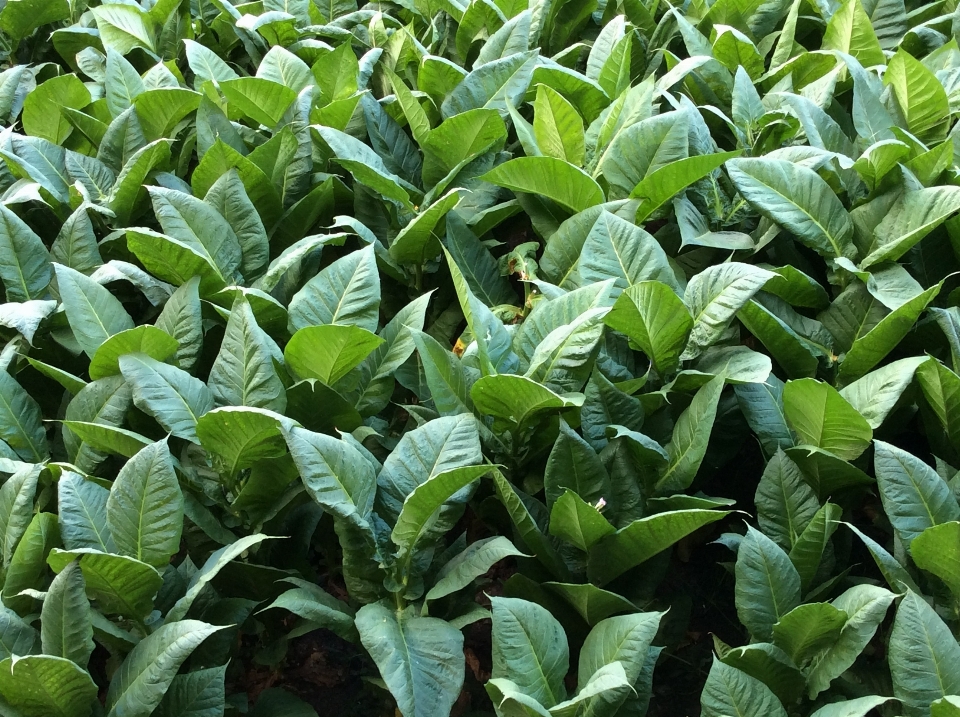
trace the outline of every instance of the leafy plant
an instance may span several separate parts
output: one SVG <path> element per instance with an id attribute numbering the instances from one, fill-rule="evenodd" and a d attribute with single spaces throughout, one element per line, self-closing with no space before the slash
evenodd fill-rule
<path id="1" fill-rule="evenodd" d="M 960 711 L 960 382 L 958 106 L 960 67 L 955 2 L 692 0 L 677 6 L 648 0 L 433 0 L 357 3 L 352 0 L 8 0 L 0 8 L 0 339 L 0 716 L 308 715 L 333 709 L 297 651 L 348 662 L 356 714 L 624 717 L 695 712 L 718 717 L 942 717 Z"/>

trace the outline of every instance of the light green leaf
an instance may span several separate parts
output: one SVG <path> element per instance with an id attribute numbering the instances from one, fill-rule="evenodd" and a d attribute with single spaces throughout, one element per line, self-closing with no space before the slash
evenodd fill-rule
<path id="1" fill-rule="evenodd" d="M 113 484 L 106 506 L 106 523 L 119 552 L 160 569 L 169 563 L 171 557 L 179 550 L 183 521 L 183 498 L 166 441 L 146 446 L 123 466 Z"/>

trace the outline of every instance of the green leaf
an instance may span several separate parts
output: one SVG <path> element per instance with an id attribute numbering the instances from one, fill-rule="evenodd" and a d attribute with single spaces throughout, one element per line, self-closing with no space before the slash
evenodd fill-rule
<path id="1" fill-rule="evenodd" d="M 156 321 L 156 326 L 178 341 L 176 356 L 178 365 L 185 370 L 190 370 L 196 361 L 202 347 L 203 335 L 201 308 L 199 293 L 200 279 L 193 277 L 177 289 L 166 302 Z"/>
<path id="2" fill-rule="evenodd" d="M 790 551 L 796 543 L 818 511 L 820 506 L 815 493 L 805 481 L 799 467 L 779 448 L 766 466 L 757 488 L 755 499 L 758 523 L 765 534 L 786 551 Z"/>
<path id="3" fill-rule="evenodd" d="M 737 553 L 735 598 L 737 613 L 741 621 L 756 639 L 769 641 L 773 634 L 773 626 L 785 615 L 799 605 L 801 592 L 800 576 L 785 552 L 770 539 L 748 525 L 748 531 L 741 543 Z"/>
<path id="4" fill-rule="evenodd" d="M 764 216 L 788 230 L 804 243 L 825 257 L 832 258 L 844 257 L 855 258 L 856 249 L 852 241 L 853 224 L 842 204 L 825 181 L 811 169 L 785 161 L 766 158 L 732 159 L 727 164 L 729 176 L 745 200 Z"/>
<path id="5" fill-rule="evenodd" d="M 446 96 L 440 107 L 441 115 L 446 119 L 473 109 L 486 108 L 505 112 L 508 103 L 517 106 L 531 81 L 538 59 L 536 52 L 521 52 L 502 59 L 495 60 L 476 67 Z"/>
<path id="6" fill-rule="evenodd" d="M 806 603 L 795 608 L 783 616 L 773 627 L 773 641 L 787 653 L 796 664 L 803 665 L 815 654 L 834 643 L 838 639 L 848 616 L 845 612 L 828 603 Z"/>
<path id="7" fill-rule="evenodd" d="M 98 610 L 106 614 L 116 614 L 140 620 L 147 616 L 153 608 L 153 600 L 164 581 L 161 574 L 153 567 L 130 557 L 103 553 L 94 549 L 82 548 L 65 551 L 53 549 L 48 558 L 48 562 L 55 573 L 60 571 L 75 560 L 79 558 L 88 596 L 97 602 Z"/>
<path id="8" fill-rule="evenodd" d="M 811 698 L 829 687 L 830 683 L 852 666 L 859 655 L 872 639 L 878 627 L 885 617 L 888 608 L 896 596 L 892 593 L 880 587 L 865 584 L 852 587 L 832 602 L 833 606 L 846 613 L 847 617 L 837 640 L 825 650 L 815 656 L 811 663 L 808 674 L 808 690 Z"/>
<path id="9" fill-rule="evenodd" d="M 724 377 L 718 377 L 711 380 L 698 390 L 690 404 L 677 419 L 670 442 L 666 447 L 669 458 L 668 463 L 661 469 L 659 477 L 656 482 L 656 490 L 661 493 L 685 489 L 691 485 L 704 458 L 724 385 Z"/>
<path id="10" fill-rule="evenodd" d="M 901 359 L 875 370 L 842 389 L 839 394 L 859 413 L 865 418 L 872 429 L 878 429 L 897 404 L 900 398 L 912 383 L 915 372 L 924 392 L 935 411 L 939 410 L 930 396 L 936 396 L 934 388 L 928 394 L 926 380 L 937 373 L 939 364 L 925 356 Z M 945 407 L 941 403 L 940 410 Z"/>
<path id="11" fill-rule="evenodd" d="M 490 471 L 491 466 L 469 466 L 447 470 L 434 474 L 418 486 L 408 495 L 392 530 L 391 537 L 398 550 L 399 557 L 406 556 L 410 559 L 419 540 L 428 533 L 438 511 L 453 495 Z"/>
<path id="12" fill-rule="evenodd" d="M 887 64 L 879 41 L 862 3 L 858 0 L 846 0 L 830 19 L 821 45 L 822 49 L 836 50 L 853 55 L 864 67 Z"/>
<path id="13" fill-rule="evenodd" d="M 197 670 L 176 676 L 167 691 L 162 702 L 154 713 L 158 717 L 221 717 L 225 706 L 224 692 L 226 666 L 217 667 Z"/>
<path id="14" fill-rule="evenodd" d="M 684 300 L 693 318 L 693 327 L 682 359 L 694 359 L 718 339 L 734 316 L 774 274 L 755 266 L 734 262 L 711 266 L 693 277 L 686 287 Z"/>
<path id="15" fill-rule="evenodd" d="M 662 376 L 669 375 L 675 371 L 693 325 L 692 320 L 684 304 L 666 284 L 656 281 L 643 281 L 630 286 L 618 299 L 604 320 L 606 324 L 630 338 L 650 359 L 656 371 Z"/>
<path id="16" fill-rule="evenodd" d="M 560 94 L 546 85 L 541 84 L 537 86 L 536 98 L 534 102 L 534 117 L 533 128 L 537 144 L 544 155 L 565 161 L 576 166 L 582 166 L 584 157 L 584 136 L 583 121 L 573 106 Z"/>
<path id="17" fill-rule="evenodd" d="M 569 572 L 558 554 L 553 542 L 546 536 L 531 514 L 526 501 L 498 470 L 493 475 L 498 498 L 508 513 L 521 539 L 530 552 L 548 569 L 557 577 L 567 577 Z"/>
<path id="18" fill-rule="evenodd" d="M 288 610 L 299 617 L 318 627 L 324 627 L 347 639 L 355 638 L 356 632 L 354 621 L 355 615 L 353 610 L 343 602 L 331 596 L 317 586 L 305 581 L 290 577 L 287 581 L 300 586 L 285 592 L 265 609 L 280 608 Z"/>
<path id="19" fill-rule="evenodd" d="M 785 717 L 787 713 L 783 706 L 771 690 L 759 680 L 733 667 L 726 665 L 715 657 L 704 687 L 701 699 L 703 717 L 727 717 L 731 715 L 740 715 L 744 717 Z"/>
<path id="20" fill-rule="evenodd" d="M 34 30 L 48 24 L 70 18 L 70 7 L 67 0 L 10 0 L 0 13 L 0 26 L 16 43 L 32 34 Z"/>
<path id="21" fill-rule="evenodd" d="M 47 554 L 60 543 L 56 514 L 41 512 L 34 516 L 16 547 L 7 569 L 2 592 L 3 604 L 21 614 L 26 614 L 35 608 L 36 604 L 31 596 L 21 593 L 42 588 L 46 583 L 47 572 L 46 567 Z"/>
<path id="22" fill-rule="evenodd" d="M 631 612 L 636 611 L 636 606 L 618 594 L 599 588 L 592 584 L 549 582 L 544 584 L 550 591 L 563 598 L 570 606 L 574 608 L 587 624 L 593 626 L 602 620 L 618 613 Z"/>
<path id="23" fill-rule="evenodd" d="M 430 204 L 430 206 L 416 216 L 399 232 L 390 245 L 390 254 L 398 263 L 420 265 L 437 256 L 441 250 L 440 240 L 445 216 L 458 205 L 461 199 L 461 191 L 455 188 Z"/>
<path id="24" fill-rule="evenodd" d="M 88 672 L 69 660 L 61 657 L 48 655 L 30 655 L 8 658 L 0 662 L 0 694 L 25 717 L 86 717 L 91 714 L 98 692 L 98 688 Z"/>
<path id="25" fill-rule="evenodd" d="M 162 626 L 139 643 L 128 655 L 112 678 L 106 697 L 106 708 L 108 717 L 120 717 L 125 714 L 134 717 L 148 717 L 159 704 L 173 681 L 180 666 L 205 639 L 223 628 L 194 620 L 185 620 Z"/>
<path id="26" fill-rule="evenodd" d="M 203 448 L 220 461 L 225 473 L 234 477 L 240 470 L 251 467 L 260 459 L 281 457 L 287 452 L 281 428 L 287 420 L 283 416 L 264 409 L 238 406 L 225 406 L 208 412 L 198 420 L 196 430 Z"/>
<path id="27" fill-rule="evenodd" d="M 120 371 L 132 388 L 135 405 L 156 419 L 164 429 L 181 438 L 197 443 L 196 426 L 197 419 L 214 407 L 213 395 L 204 383 L 182 370 L 155 360 L 144 354 L 127 354 L 119 359 Z"/>
<path id="28" fill-rule="evenodd" d="M 946 696 L 960 693 L 960 648 L 949 629 L 923 598 L 911 591 L 904 596 L 899 605 L 890 636 L 889 651 L 889 663 L 895 697 L 901 701 L 907 715 L 927 715 L 932 701 Z"/>
<path id="29" fill-rule="evenodd" d="M 210 370 L 208 384 L 215 403 L 221 406 L 229 405 L 255 407 L 280 412 L 286 408 L 286 395 L 284 386 L 273 363 L 279 354 L 279 349 L 258 325 L 250 304 L 245 298 L 241 297 L 234 302 L 219 352 Z"/>
<path id="30" fill-rule="evenodd" d="M 483 175 L 481 179 L 517 192 L 537 194 L 548 198 L 575 213 L 604 202 L 603 190 L 591 177 L 582 170 L 566 161 L 552 157 L 542 156 L 540 157 L 518 157 L 500 165 Z"/>
<path id="31" fill-rule="evenodd" d="M 73 73 L 49 78 L 27 96 L 23 105 L 22 122 L 26 133 L 49 141 L 59 146 L 73 133 L 73 127 L 63 114 L 64 108 L 83 109 L 91 102 L 91 95 L 86 86 Z"/>
<path id="32" fill-rule="evenodd" d="M 512 680 L 521 693 L 548 707 L 552 707 L 567 698 L 563 680 L 568 668 L 569 656 L 566 638 L 562 627 L 550 613 L 537 604 L 514 598 L 493 597 L 491 601 L 493 613 L 493 678 L 507 678 Z"/>
<path id="33" fill-rule="evenodd" d="M 462 552 L 455 556 L 438 571 L 434 584 L 424 597 L 425 610 L 429 600 L 437 600 L 452 594 L 468 586 L 476 579 L 487 573 L 494 564 L 508 557 L 523 556 L 522 552 L 515 547 L 511 541 L 501 535 L 478 540 L 470 544 Z"/>
<path id="34" fill-rule="evenodd" d="M 591 579 L 602 585 L 669 548 L 676 542 L 698 529 L 725 517 L 730 512 L 696 509 L 688 509 L 660 513 L 631 522 L 625 527 L 595 543 L 589 551 L 588 572 Z"/>
<path id="35" fill-rule="evenodd" d="M 504 419 L 517 426 L 523 426 L 538 414 L 548 412 L 556 413 L 566 408 L 574 407 L 582 404 L 582 396 L 572 395 L 561 396 L 534 380 L 521 376 L 502 374 L 491 376 L 485 376 L 476 381 L 470 391 L 470 395 L 477 410 L 484 414 Z"/>
<path id="36" fill-rule="evenodd" d="M 90 606 L 86 595 L 83 577 L 78 563 L 72 563 L 55 577 L 48 589 L 41 612 L 41 639 L 43 653 L 71 660 L 84 669 L 94 648 L 93 629 L 90 614 Z"/>
<path id="37" fill-rule="evenodd" d="M 120 553 L 161 569 L 179 549 L 183 518 L 183 499 L 167 443 L 163 441 L 147 446 L 128 461 L 120 471 L 111 489 L 106 508 L 106 523 Z"/>
<path id="38" fill-rule="evenodd" d="M 97 349 L 90 363 L 88 371 L 91 379 L 95 380 L 115 375 L 120 373 L 119 360 L 121 356 L 133 353 L 145 354 L 158 361 L 165 361 L 176 353 L 179 345 L 176 339 L 157 327 L 146 325 L 143 325 L 121 331 L 107 338 Z"/>
<path id="39" fill-rule="evenodd" d="M 865 334 L 857 338 L 840 364 L 839 378 L 843 383 L 859 378 L 887 356 L 912 328 L 922 312 L 939 293 L 941 285 L 937 284 L 908 301 L 886 316 L 874 327 Z"/>
<path id="40" fill-rule="evenodd" d="M 414 616 L 408 612 L 394 612 L 379 603 L 363 606 L 357 613 L 356 624 L 361 641 L 372 657 L 404 717 L 426 717 L 430 715 L 448 713 L 459 695 L 464 679 L 463 638 L 461 632 L 444 621 L 434 618 Z"/>
<path id="41" fill-rule="evenodd" d="M 371 244 L 363 249 L 346 255 L 325 268 L 308 282 L 292 299 L 289 306 L 290 329 L 294 332 L 305 327 L 326 324 L 344 324 L 357 326 L 370 332 L 376 332 L 379 315 L 380 295 L 380 280 L 373 248 Z"/>
<path id="42" fill-rule="evenodd" d="M 785 383 L 783 394 L 784 413 L 788 422 L 803 443 L 818 447 L 846 460 L 856 459 L 869 445 L 873 436 L 872 429 L 865 419 L 831 385 L 812 379 L 801 379 Z"/>
<path id="43" fill-rule="evenodd" d="M 85 479 L 76 473 L 66 472 L 58 480 L 58 506 L 61 538 L 67 550 L 88 548 L 108 553 L 117 551 L 106 523 L 106 507 L 109 491 L 96 483 Z"/>
<path id="44" fill-rule="evenodd" d="M 927 528 L 960 519 L 960 507 L 950 489 L 934 470 L 914 456 L 899 448 L 881 441 L 875 441 L 875 471 L 883 505 L 892 525 L 907 546 Z"/>
<path id="45" fill-rule="evenodd" d="M 203 590 L 217 575 L 229 563 L 269 538 L 262 534 L 254 534 L 240 539 L 212 553 L 203 565 L 191 578 L 184 594 L 167 613 L 164 623 L 168 625 L 184 619 L 192 605 Z"/>
<path id="46" fill-rule="evenodd" d="M 0 279 L 2 279 L 8 301 L 27 301 L 44 298 L 45 291 L 52 277 L 50 255 L 42 241 L 25 222 L 5 206 L 0 206 L 0 248 L 2 255 L 0 262 Z"/>
<path id="47" fill-rule="evenodd" d="M 637 210 L 636 221 L 640 222 L 645 220 L 668 201 L 687 187 L 706 177 L 726 162 L 739 156 L 741 152 L 735 151 L 683 158 L 669 164 L 659 167 L 645 176 L 630 193 L 630 199 L 640 199 L 640 205 Z"/>
<path id="48" fill-rule="evenodd" d="M 135 328 L 133 321 L 120 302 L 105 288 L 88 277 L 68 267 L 55 264 L 58 288 L 69 321 L 81 346 L 92 359 L 99 348 L 108 338 L 122 331 Z"/>
<path id="49" fill-rule="evenodd" d="M 910 553 L 918 567 L 932 573 L 942 580 L 954 594 L 960 595 L 960 563 L 957 559 L 960 554 L 960 523 L 955 521 L 928 527 L 910 543 Z"/>
<path id="50" fill-rule="evenodd" d="M 607 211 L 603 211 L 588 233 L 583 245 L 578 268 L 581 277 L 588 282 L 599 282 L 611 278 L 615 279 L 617 288 L 626 289 L 639 282 L 655 279 L 679 290 L 674 272 L 665 253 L 658 242 L 644 230 Z"/>
<path id="51" fill-rule="evenodd" d="M 0 438 L 25 460 L 39 462 L 45 459 L 49 454 L 45 431 L 42 424 L 41 408 L 37 403 L 7 371 L 0 371 Z"/>
<path id="52" fill-rule="evenodd" d="M 287 109 L 296 100 L 296 92 L 292 89 L 276 82 L 259 77 L 242 77 L 223 81 L 218 84 L 229 104 L 256 122 L 272 129 L 277 125 Z"/>
<path id="53" fill-rule="evenodd" d="M 801 586 L 805 592 L 809 590 L 816 575 L 831 537 L 838 525 L 843 510 L 837 505 L 827 502 L 819 509 L 794 543 L 789 553 L 791 560 L 801 577 Z"/>
<path id="54" fill-rule="evenodd" d="M 921 141 L 943 139 L 947 129 L 944 118 L 949 112 L 949 104 L 945 89 L 935 75 L 906 51 L 901 49 L 890 60 L 883 78 L 884 84 L 892 87 L 898 105 L 907 124 L 907 129 Z"/>
<path id="55" fill-rule="evenodd" d="M 904 254 L 945 221 L 960 208 L 960 192 L 957 187 L 948 186 L 928 187 L 930 188 L 907 189 L 899 195 L 873 230 L 873 238 L 866 256 L 861 263 L 861 268 L 868 269 L 882 262 L 901 258 Z"/>
<path id="56" fill-rule="evenodd" d="M 258 276 L 269 262 L 270 254 L 268 237 L 262 221 L 244 186 L 243 181 L 235 168 L 227 171 L 210 187 L 203 200 L 214 207 L 226 220 L 237 236 L 241 249 L 241 257 L 240 271 L 247 278 Z"/>
<path id="57" fill-rule="evenodd" d="M 850 700 L 831 703 L 822 707 L 812 714 L 811 717 L 865 717 L 869 712 L 887 702 L 892 698 L 871 695 Z"/>
<path id="58" fill-rule="evenodd" d="M 320 506 L 335 516 L 358 522 L 365 522 L 372 510 L 376 483 L 376 475 L 370 462 L 350 443 L 300 428 L 293 427 L 284 431 L 288 447 L 308 492 Z"/>
<path id="59" fill-rule="evenodd" d="M 552 505 L 549 526 L 550 534 L 576 545 L 580 550 L 587 551 L 602 538 L 616 532 L 614 527 L 593 505 L 586 503 L 575 491 L 567 489 Z"/>
<path id="60" fill-rule="evenodd" d="M 242 255 L 239 239 L 224 217 L 211 206 L 184 192 L 158 187 L 148 187 L 155 213 L 165 233 L 205 259 L 225 281 L 231 281 L 240 265 Z"/>

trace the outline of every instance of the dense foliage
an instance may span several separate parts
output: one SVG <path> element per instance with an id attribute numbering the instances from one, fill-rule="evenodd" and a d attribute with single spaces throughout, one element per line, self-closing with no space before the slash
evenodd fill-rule
<path id="1" fill-rule="evenodd" d="M 960 223 L 960 53 L 955 0 L 692 0 L 677 8 L 662 0 L 265 0 L 8 0 L 0 3 L 0 157 L 0 336 L 0 714 L 4 717 L 349 715 L 587 717 L 702 714 L 706 717 L 950 717 L 960 714 Z M 349 697 L 335 706 L 322 688 L 325 671 L 349 671 Z"/>

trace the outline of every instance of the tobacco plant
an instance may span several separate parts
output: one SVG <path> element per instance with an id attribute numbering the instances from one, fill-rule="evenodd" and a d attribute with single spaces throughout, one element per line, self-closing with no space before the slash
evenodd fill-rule
<path id="1" fill-rule="evenodd" d="M 404 716 L 601 717 L 679 714 L 683 688 L 657 679 L 671 659 L 689 666 L 704 717 L 949 717 L 960 713 L 960 174 L 958 4 L 878 0 L 400 0 L 360 4 L 355 0 L 6 0 L 0 9 L 0 339 L 0 715 L 7 717 L 323 715 L 324 697 L 251 685 L 258 664 L 283 675 L 289 649 L 308 634 L 357 656 L 370 694 Z M 729 607 L 707 637 L 686 628 L 689 605 L 672 580 L 694 557 L 723 566 L 700 577 Z M 704 669 L 679 657 L 684 641 L 713 639 Z"/>

